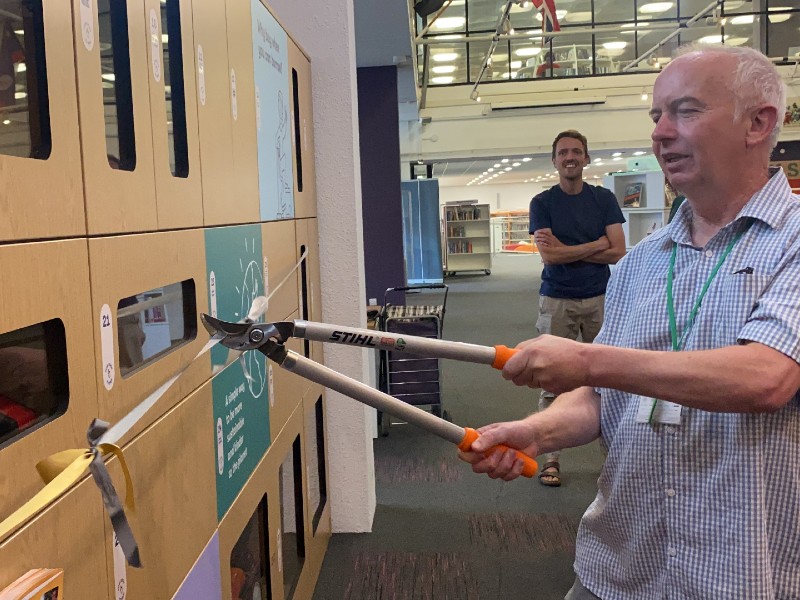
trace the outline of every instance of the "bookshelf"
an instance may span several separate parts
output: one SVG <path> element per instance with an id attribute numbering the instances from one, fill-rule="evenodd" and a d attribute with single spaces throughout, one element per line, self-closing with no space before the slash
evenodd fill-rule
<path id="1" fill-rule="evenodd" d="M 554 57 L 552 75 L 556 77 L 593 75 L 593 53 L 591 44 L 569 44 L 561 46 L 553 46 L 552 51 Z M 527 61 L 526 66 L 518 70 L 516 79 L 550 77 L 550 68 L 540 69 L 545 60 L 548 51 L 545 50 Z M 604 55 L 605 50 L 601 48 L 598 51 L 595 63 L 596 74 L 605 74 L 619 71 L 619 65 L 610 55 Z"/>
<path id="2" fill-rule="evenodd" d="M 535 251 L 529 231 L 529 211 L 525 210 L 518 211 L 501 211 L 492 213 L 492 221 L 496 226 L 496 231 L 495 251 L 500 252 L 523 253 L 531 253 Z"/>
<path id="3" fill-rule="evenodd" d="M 659 171 L 637 171 L 614 173 L 607 175 L 604 179 L 604 186 L 613 191 L 619 203 L 626 221 L 623 225 L 626 241 L 626 247 L 630 249 L 652 232 L 667 224 L 669 212 L 669 208 L 666 204 L 664 190 L 665 182 L 663 172 Z M 625 206 L 626 195 L 630 205 Z"/>
<path id="4" fill-rule="evenodd" d="M 468 202 L 448 203 L 443 206 L 443 218 L 445 243 L 443 244 L 444 258 L 443 262 L 445 277 L 463 271 L 482 271 L 488 276 L 491 272 L 491 256 L 490 213 L 488 204 L 480 204 Z"/>

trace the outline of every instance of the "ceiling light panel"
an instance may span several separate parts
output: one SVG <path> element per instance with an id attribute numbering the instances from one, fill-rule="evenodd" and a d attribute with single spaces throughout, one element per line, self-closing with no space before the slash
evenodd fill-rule
<path id="1" fill-rule="evenodd" d="M 639 12 L 646 14 L 662 14 L 670 10 L 675 6 L 675 2 L 651 2 L 653 3 L 644 4 L 639 7 Z"/>
<path id="2" fill-rule="evenodd" d="M 432 30 L 441 31 L 463 30 L 466 22 L 465 18 L 460 16 L 458 17 L 446 17 L 442 16 L 435 21 L 431 27 Z"/>
<path id="3" fill-rule="evenodd" d="M 783 6 L 776 7 L 770 6 L 768 10 L 770 13 L 768 17 L 770 23 L 782 23 L 787 21 L 792 17 L 792 13 L 780 14 L 771 14 L 772 12 L 777 11 L 791 10 L 791 7 Z"/>

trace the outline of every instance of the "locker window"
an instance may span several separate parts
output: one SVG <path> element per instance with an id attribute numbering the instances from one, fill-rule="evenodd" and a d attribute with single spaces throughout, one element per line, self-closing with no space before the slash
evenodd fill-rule
<path id="1" fill-rule="evenodd" d="M 180 0 L 162 0 L 161 8 L 163 53 L 166 117 L 168 136 L 169 159 L 171 172 L 175 177 L 187 178 L 189 173 L 185 97 L 184 74 L 180 6 Z"/>
<path id="2" fill-rule="evenodd" d="M 308 270 L 307 266 L 308 260 L 308 256 L 302 260 L 300 268 L 301 272 L 301 294 L 302 294 L 300 310 L 301 311 L 300 318 L 304 320 L 309 319 L 309 297 L 308 274 Z M 308 359 L 310 356 L 310 344 L 309 340 L 304 340 L 304 356 Z M 300 245 L 300 255 L 302 256 L 306 249 L 306 245 Z"/>
<path id="3" fill-rule="evenodd" d="M 269 566 L 269 540 L 267 495 L 264 495 L 255 512 L 245 526 L 242 533 L 232 550 L 230 560 L 232 596 L 233 600 L 257 598 L 264 600 L 271 600 L 272 596 Z"/>
<path id="4" fill-rule="evenodd" d="M 279 476 L 281 507 L 281 539 L 282 549 L 284 593 L 285 600 L 289 600 L 293 595 L 301 574 L 305 559 L 305 550 L 301 452 L 300 436 L 296 436 L 291 450 L 283 462 L 279 470 Z"/>
<path id="5" fill-rule="evenodd" d="M 197 321 L 195 285 L 193 280 L 186 280 L 124 298 L 119 301 L 117 309 L 117 332 L 120 372 L 124 377 L 157 360 L 195 338 L 197 333 Z"/>
<path id="6" fill-rule="evenodd" d="M 308 489 L 309 509 L 314 511 L 312 519 L 313 534 L 316 533 L 327 499 L 327 491 L 324 424 L 323 399 L 320 395 L 314 406 L 314 410 L 308 413 L 306 427 L 308 471 Z"/>
<path id="7" fill-rule="evenodd" d="M 63 322 L 59 319 L 55 319 L 0 334 L 0 448 L 9 445 L 39 426 L 64 414 L 68 406 L 69 390 L 66 337 Z"/>
<path id="8" fill-rule="evenodd" d="M 297 71 L 293 67 L 292 72 L 293 95 L 294 113 L 294 127 L 295 147 L 297 188 L 299 192 L 303 191 L 302 155 L 300 105 L 298 75 Z"/>
<path id="9" fill-rule="evenodd" d="M 49 158 L 52 149 L 42 0 L 8 0 L 3 2 L 0 14 L 0 122 L 0 154 L 43 160 Z"/>
<path id="10" fill-rule="evenodd" d="M 110 168 L 133 172 L 136 166 L 136 154 L 129 43 L 127 9 L 127 0 L 98 0 L 98 24 L 101 59 L 101 80 L 103 100 L 107 157 Z"/>

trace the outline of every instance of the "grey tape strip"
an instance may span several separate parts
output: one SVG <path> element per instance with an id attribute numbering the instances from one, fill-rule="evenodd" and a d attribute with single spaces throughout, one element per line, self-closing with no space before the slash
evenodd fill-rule
<path id="1" fill-rule="evenodd" d="M 129 565 L 136 568 L 142 567 L 137 543 L 109 473 L 96 447 L 99 440 L 108 429 L 109 423 L 95 418 L 90 426 L 87 436 L 93 452 L 93 459 L 89 465 L 89 469 L 94 481 L 100 490 L 104 505 L 110 519 L 112 526 Z"/>

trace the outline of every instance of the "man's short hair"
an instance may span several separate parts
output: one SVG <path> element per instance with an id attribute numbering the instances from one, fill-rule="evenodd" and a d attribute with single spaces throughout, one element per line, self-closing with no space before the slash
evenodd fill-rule
<path id="1" fill-rule="evenodd" d="M 734 118 L 739 120 L 747 110 L 756 106 L 766 104 L 777 109 L 777 120 L 770 137 L 770 150 L 776 146 L 781 129 L 786 108 L 786 89 L 781 76 L 774 64 L 763 54 L 754 48 L 725 45 L 714 45 L 691 43 L 680 47 L 676 52 L 676 56 L 691 54 L 704 55 L 717 53 L 734 57 L 737 62 L 730 84 L 730 89 L 734 102 Z"/>
<path id="2" fill-rule="evenodd" d="M 557 135 L 552 144 L 552 160 L 555 159 L 557 143 L 564 138 L 572 138 L 581 141 L 586 156 L 589 156 L 587 138 L 576 130 L 566 130 Z"/>

